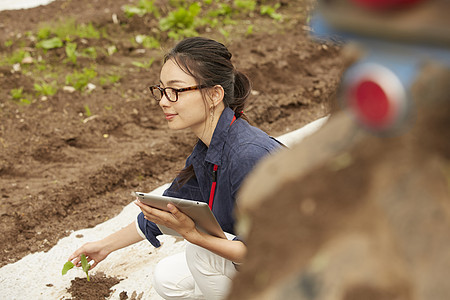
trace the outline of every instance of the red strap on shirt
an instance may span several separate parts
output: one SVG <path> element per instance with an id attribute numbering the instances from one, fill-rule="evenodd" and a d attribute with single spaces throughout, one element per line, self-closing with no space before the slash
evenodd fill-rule
<path id="1" fill-rule="evenodd" d="M 210 193 L 209 202 L 208 204 L 210 209 L 212 210 L 213 203 L 214 199 L 214 197 L 217 181 L 217 174 L 218 166 L 216 163 L 213 168 L 213 180 L 211 189 Z M 230 126 L 233 124 L 236 119 L 236 116 L 233 116 L 233 118 L 230 124 Z"/>
<path id="2" fill-rule="evenodd" d="M 217 181 L 217 174 L 218 166 L 219 165 L 215 164 L 213 170 L 213 180 L 210 194 L 209 201 L 209 207 L 212 211 L 212 208 L 214 197 Z"/>

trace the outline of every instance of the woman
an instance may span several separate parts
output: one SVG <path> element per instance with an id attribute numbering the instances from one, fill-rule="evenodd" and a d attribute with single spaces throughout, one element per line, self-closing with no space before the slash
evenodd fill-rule
<path id="1" fill-rule="evenodd" d="M 91 262 L 93 268 L 111 252 L 140 241 L 145 238 L 157 248 L 161 245 L 156 237 L 161 234 L 156 224 L 164 225 L 177 231 L 187 240 L 186 252 L 163 259 L 156 267 L 153 278 L 155 290 L 165 299 L 221 299 L 226 296 L 233 276 L 236 271 L 236 265 L 243 262 L 246 252 L 246 246 L 234 236 L 235 220 L 233 214 L 237 193 L 245 177 L 261 158 L 280 147 L 278 142 L 260 130 L 249 125 L 242 112 L 251 88 L 248 78 L 243 74 L 235 69 L 231 61 L 231 54 L 223 44 L 205 38 L 197 37 L 186 39 L 177 44 L 165 57 L 161 71 L 159 84 L 149 87 L 152 95 L 160 105 L 170 128 L 175 130 L 189 128 L 198 137 L 198 141 L 191 155 L 187 158 L 185 167 L 175 179 L 164 195 L 209 203 L 212 210 L 228 239 L 219 238 L 197 230 L 192 220 L 172 205 L 168 205 L 169 212 L 152 208 L 136 200 L 136 204 L 142 211 L 135 222 L 100 241 L 85 244 L 68 258 L 78 266 L 80 262 L 80 255 L 84 253 Z"/>

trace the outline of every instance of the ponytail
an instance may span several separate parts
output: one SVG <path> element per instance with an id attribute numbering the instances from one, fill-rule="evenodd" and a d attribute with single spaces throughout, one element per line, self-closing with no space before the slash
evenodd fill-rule
<path id="1" fill-rule="evenodd" d="M 241 117 L 247 121 L 248 121 L 247 116 L 243 113 L 247 99 L 251 92 L 252 87 L 249 78 L 243 73 L 239 71 L 235 70 L 234 75 L 234 90 L 233 97 L 229 103 L 224 103 L 235 112 L 236 117 Z"/>

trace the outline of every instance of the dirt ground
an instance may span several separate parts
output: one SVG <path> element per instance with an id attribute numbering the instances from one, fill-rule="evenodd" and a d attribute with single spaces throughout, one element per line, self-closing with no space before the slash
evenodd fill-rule
<path id="1" fill-rule="evenodd" d="M 78 229 L 92 227 L 114 216 L 132 200 L 131 191 L 149 191 L 171 180 L 182 167 L 196 140 L 189 131 L 169 132 L 160 107 L 149 99 L 146 87 L 158 81 L 163 51 L 145 49 L 129 41 L 135 36 L 151 31 L 157 21 L 148 17 L 125 17 L 121 6 L 138 1 L 116 0 L 91 1 L 87 0 L 68 0 L 26 10 L 0 12 L 0 55 L 9 55 L 18 48 L 7 46 L 7 42 L 35 31 L 41 23 L 64 18 L 74 18 L 81 23 L 93 23 L 96 28 L 103 28 L 107 34 L 99 39 L 80 41 L 92 45 L 116 45 L 117 52 L 112 55 L 99 54 L 94 61 L 82 60 L 75 66 L 64 62 L 64 51 L 60 49 L 48 50 L 54 54 L 46 63 L 67 74 L 94 63 L 99 73 L 121 75 L 119 82 L 99 86 L 91 92 L 68 92 L 61 89 L 51 97 L 34 96 L 30 105 L 21 105 L 12 99 L 10 91 L 22 87 L 24 92 L 34 94 L 33 85 L 39 79 L 48 80 L 44 71 L 41 78 L 36 78 L 25 69 L 13 71 L 11 66 L 0 66 L 0 231 L 0 266 L 15 262 L 30 253 L 49 250 L 61 238 Z M 252 123 L 275 137 L 302 126 L 329 113 L 329 103 L 333 100 L 342 70 L 339 48 L 333 45 L 311 41 L 306 23 L 309 5 L 302 1 L 283 1 L 279 11 L 285 18 L 281 23 L 259 14 L 250 14 L 231 29 L 232 34 L 227 38 L 215 31 L 204 28 L 198 33 L 224 42 L 232 52 L 235 65 L 249 76 L 253 83 L 253 92 L 246 111 Z M 150 56 L 156 59 L 149 70 L 133 65 L 133 61 L 148 61 Z M 244 33 L 241 24 L 254 24 L 252 35 Z M 162 49 L 169 49 L 174 43 L 163 38 Z M 114 22 L 114 13 L 119 24 Z"/>

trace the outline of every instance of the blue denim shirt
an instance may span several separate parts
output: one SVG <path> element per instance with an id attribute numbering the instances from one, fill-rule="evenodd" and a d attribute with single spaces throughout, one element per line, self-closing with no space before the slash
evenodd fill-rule
<path id="1" fill-rule="evenodd" d="M 248 124 L 245 120 L 238 118 L 231 124 L 235 113 L 229 108 L 225 108 L 220 117 L 209 147 L 199 140 L 190 156 L 186 159 L 186 166 L 193 165 L 195 176 L 179 189 L 177 189 L 177 178 L 163 194 L 163 195 L 208 203 L 213 179 L 213 165 L 218 165 L 216 186 L 212 211 L 224 231 L 234 234 L 235 219 L 233 214 L 237 193 L 244 179 L 258 162 L 262 158 L 280 147 L 280 143 L 259 129 Z M 142 212 L 137 217 L 139 228 L 153 246 L 159 248 L 160 244 L 156 236 L 163 234 L 153 222 L 146 220 Z"/>

